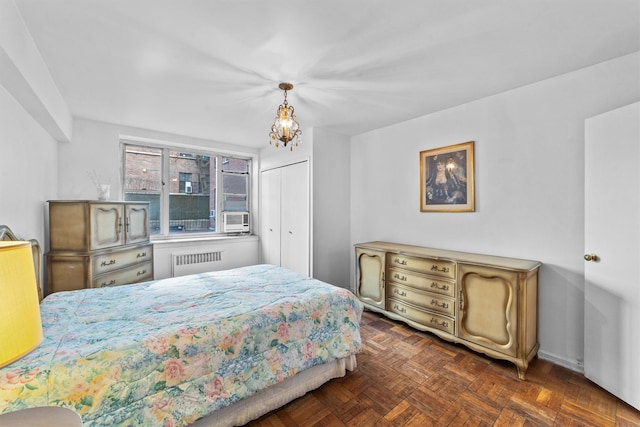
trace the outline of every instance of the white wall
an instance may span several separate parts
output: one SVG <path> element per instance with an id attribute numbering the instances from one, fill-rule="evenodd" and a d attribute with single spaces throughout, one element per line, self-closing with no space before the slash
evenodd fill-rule
<path id="1" fill-rule="evenodd" d="M 47 133 L 59 141 L 68 141 L 72 131 L 72 119 L 68 106 L 60 93 L 23 20 L 14 2 L 7 0 L 0 2 L 0 83 Z"/>
<path id="2" fill-rule="evenodd" d="M 45 231 L 47 226 L 44 220 L 45 201 L 56 197 L 57 185 L 57 143 L 23 108 L 4 88 L 0 85 L 0 224 L 9 226 L 18 237 L 27 239 L 36 238 L 45 250 Z"/>
<path id="3" fill-rule="evenodd" d="M 350 198 L 351 194 L 349 182 L 350 178 L 350 138 L 333 133 L 325 129 L 315 128 L 313 134 L 313 171 L 312 178 L 313 214 L 313 252 L 314 278 L 345 288 L 350 288 L 350 254 L 352 249 L 350 245 Z"/>
<path id="4" fill-rule="evenodd" d="M 0 224 L 9 226 L 18 237 L 27 239 L 36 238 L 45 250 L 46 225 L 43 213 L 46 199 L 56 198 L 57 184 L 57 140 L 67 140 L 71 133 L 71 115 L 31 37 L 14 2 L 10 1 L 0 1 Z"/>
<path id="5" fill-rule="evenodd" d="M 635 53 L 584 69 L 352 138 L 351 157 L 351 243 L 381 240 L 447 249 L 537 260 L 543 263 L 540 275 L 539 306 L 539 324 L 540 356 L 580 371 L 583 357 L 584 223 L 584 119 L 630 103 L 640 99 L 640 53 Z M 476 213 L 421 213 L 419 209 L 419 151 L 475 140 Z M 352 261 L 351 281 L 354 276 Z"/>
<path id="6" fill-rule="evenodd" d="M 194 254 L 210 252 L 221 251 L 221 259 L 216 262 L 183 267 L 185 274 L 175 274 L 175 276 L 200 273 L 206 271 L 216 271 L 250 265 L 259 264 L 259 245 L 257 236 L 244 236 L 242 237 L 222 237 L 214 240 L 198 238 L 186 240 L 171 240 L 154 242 L 154 279 L 162 279 L 172 277 L 172 255 Z"/>
<path id="7" fill-rule="evenodd" d="M 267 143 L 267 138 L 265 138 L 265 146 L 260 149 L 260 169 L 261 171 L 305 161 L 309 161 L 312 154 L 314 129 L 305 129 L 299 146 L 290 151 L 289 147 L 276 147 Z"/>

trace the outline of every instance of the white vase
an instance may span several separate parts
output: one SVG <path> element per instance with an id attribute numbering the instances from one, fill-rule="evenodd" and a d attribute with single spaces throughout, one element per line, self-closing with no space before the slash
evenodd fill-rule
<path id="1" fill-rule="evenodd" d="M 101 184 L 97 185 L 97 192 L 98 200 L 108 200 L 110 196 L 110 185 L 108 184 Z"/>

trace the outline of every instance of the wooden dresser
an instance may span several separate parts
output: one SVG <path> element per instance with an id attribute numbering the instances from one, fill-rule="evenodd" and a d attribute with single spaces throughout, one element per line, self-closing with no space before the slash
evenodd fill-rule
<path id="1" fill-rule="evenodd" d="M 492 357 L 512 361 L 517 367 L 519 379 L 524 380 L 528 364 L 537 353 L 539 346 L 537 334 L 538 274 L 540 262 L 451 251 L 383 242 L 370 242 L 355 245 L 356 257 L 356 294 L 366 307 L 394 319 L 402 321 L 417 329 L 431 332 L 446 340 L 461 344 Z"/>
<path id="2" fill-rule="evenodd" d="M 46 255 L 47 273 L 47 293 L 68 290 L 129 284 L 153 279 L 153 247 L 149 240 L 149 204 L 144 202 L 83 201 L 49 201 L 49 251 Z"/>

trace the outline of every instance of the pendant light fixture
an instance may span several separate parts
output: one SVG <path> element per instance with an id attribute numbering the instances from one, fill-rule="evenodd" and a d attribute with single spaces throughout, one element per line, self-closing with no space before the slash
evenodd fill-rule
<path id="1" fill-rule="evenodd" d="M 294 86 L 290 83 L 283 83 L 285 82 L 279 84 L 279 88 L 284 91 L 284 102 L 278 108 L 275 121 L 271 128 L 270 137 L 270 144 L 275 144 L 276 148 L 280 146 L 281 141 L 286 148 L 289 143 L 290 150 L 292 151 L 294 146 L 299 146 L 301 131 L 298 123 L 295 119 L 293 106 L 289 106 L 287 100 L 287 91 L 292 90 Z"/>

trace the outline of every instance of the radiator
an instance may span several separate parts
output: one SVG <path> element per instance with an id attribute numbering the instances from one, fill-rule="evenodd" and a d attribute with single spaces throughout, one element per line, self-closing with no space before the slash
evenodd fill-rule
<path id="1" fill-rule="evenodd" d="M 172 277 L 184 276 L 184 275 L 201 273 L 205 272 L 218 270 L 222 260 L 222 251 L 208 251 L 210 252 L 190 253 L 172 254 Z"/>

